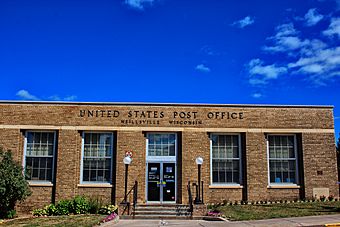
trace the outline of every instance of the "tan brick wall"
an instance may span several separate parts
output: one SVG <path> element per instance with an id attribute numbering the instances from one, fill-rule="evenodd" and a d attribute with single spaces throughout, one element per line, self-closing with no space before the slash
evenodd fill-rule
<path id="1" fill-rule="evenodd" d="M 333 113 L 331 108 L 322 108 L 274 107 L 237 107 L 189 106 L 185 107 L 181 106 L 147 106 L 101 105 L 93 105 L 89 106 L 83 105 L 69 105 L 37 104 L 0 104 L 0 125 L 44 125 L 67 126 L 127 126 L 120 121 L 129 119 L 140 120 L 159 120 L 159 124 L 146 125 L 153 127 L 168 127 L 172 126 L 179 127 L 193 127 L 197 128 L 214 127 L 221 128 L 225 127 L 230 128 L 295 128 L 304 129 L 325 128 L 330 129 L 334 128 Z M 180 113 L 181 112 L 197 112 L 196 116 L 196 120 L 202 120 L 202 124 L 196 125 L 170 125 L 169 120 L 194 120 L 193 113 L 189 119 L 187 114 L 181 119 L 177 114 L 174 119 L 174 112 Z M 112 117 L 113 113 L 110 113 L 111 118 L 104 114 L 102 118 L 101 112 L 98 113 L 98 117 L 80 117 L 80 110 L 109 110 L 113 111 L 116 110 L 120 112 L 119 117 Z M 214 116 L 211 120 L 207 116 L 209 112 L 242 112 L 243 119 L 216 119 Z M 138 116 L 128 118 L 129 111 L 157 111 L 157 118 L 153 118 L 154 114 L 150 114 L 151 118 Z M 144 126 L 147 124 L 144 123 L 140 124 L 129 124 L 130 127 L 137 127 Z M 160 119 L 160 112 L 163 112 L 164 117 Z"/>
<path id="2" fill-rule="evenodd" d="M 56 200 L 73 198 L 77 193 L 77 186 L 80 181 L 80 175 L 81 149 L 81 132 L 68 130 L 59 130 L 58 143 L 57 165 L 56 190 Z"/>
<path id="3" fill-rule="evenodd" d="M 210 179 L 210 173 L 209 171 L 210 163 L 209 159 L 210 155 L 210 144 L 209 135 L 205 132 L 197 133 L 183 132 L 182 137 L 182 198 L 182 202 L 187 204 L 188 198 L 187 187 L 188 181 L 194 182 L 193 181 L 197 182 L 198 178 L 198 167 L 195 161 L 198 156 L 202 157 L 204 161 L 201 168 L 201 179 L 204 183 L 204 192 L 208 192 L 209 183 Z M 210 195 L 206 193 L 203 195 L 205 196 L 204 200 L 208 201 L 207 200 Z"/>
<path id="4" fill-rule="evenodd" d="M 304 169 L 306 193 L 307 198 L 313 198 L 313 188 L 329 188 L 330 195 L 338 196 L 337 173 L 337 167 L 335 141 L 333 134 L 306 134 L 308 133 L 302 135 L 302 143 L 304 155 Z M 322 175 L 318 175 L 318 171 L 322 171 Z"/>
<path id="5" fill-rule="evenodd" d="M 42 208 L 47 205 L 51 203 L 52 191 L 52 187 L 39 187 L 33 186 L 35 187 L 31 187 L 32 195 L 30 196 L 22 203 L 17 204 L 17 208 L 19 212 L 21 212 L 25 213 L 34 210 L 32 209 Z"/>
<path id="6" fill-rule="evenodd" d="M 300 198 L 299 195 L 299 189 L 277 189 L 273 188 L 271 189 L 267 189 L 266 198 L 265 200 L 270 201 L 288 200 L 292 201 Z"/>
<path id="7" fill-rule="evenodd" d="M 124 196 L 124 179 L 125 167 L 123 163 L 125 152 L 133 151 L 133 159 L 129 169 L 128 190 L 132 187 L 136 179 L 138 183 L 138 202 L 145 202 L 146 150 L 146 133 L 156 131 L 171 131 L 178 134 L 179 150 L 177 166 L 178 174 L 178 202 L 187 203 L 188 199 L 187 188 L 188 181 L 197 181 L 197 166 L 195 162 L 196 157 L 201 156 L 204 160 L 202 167 L 202 179 L 204 183 L 204 202 L 220 202 L 224 200 L 231 201 L 245 199 L 249 201 L 294 199 L 299 198 L 300 189 L 279 189 L 267 188 L 268 182 L 267 151 L 265 133 L 273 129 L 281 129 L 287 133 L 291 130 L 302 135 L 302 144 L 305 188 L 307 197 L 312 197 L 313 188 L 320 187 L 330 188 L 330 194 L 338 196 L 334 135 L 328 130 L 334 129 L 332 108 L 286 107 L 248 107 L 236 106 L 232 107 L 202 106 L 170 106 L 104 105 L 69 105 L 37 104 L 8 104 L 2 103 L 0 107 L 0 145 L 13 151 L 14 158 L 21 163 L 23 158 L 24 132 L 31 127 L 37 126 L 54 130 L 58 132 L 58 145 L 56 191 L 56 201 L 78 195 L 85 195 L 93 197 L 99 197 L 108 203 L 112 199 L 116 199 L 116 204 L 122 201 Z M 210 182 L 210 143 L 209 132 L 234 128 L 233 132 L 244 133 L 245 140 L 246 164 L 243 168 L 246 172 L 247 184 L 243 188 L 209 188 Z M 116 154 L 115 152 L 116 168 L 115 178 L 116 184 L 112 187 L 88 187 L 80 186 L 81 146 L 82 126 L 89 130 L 109 131 L 115 133 Z M 33 194 L 25 203 L 20 206 L 24 210 L 41 207 L 51 202 L 52 194 L 52 187 L 36 187 L 32 187 Z M 119 118 L 105 116 L 91 117 L 79 117 L 80 110 L 116 110 L 120 112 Z M 207 117 L 209 112 L 243 112 L 243 119 L 211 119 Z M 130 111 L 157 111 L 157 118 L 128 117 Z M 173 125 L 168 121 L 175 120 L 199 120 L 203 124 L 193 125 Z M 186 112 L 185 118 L 174 117 L 175 112 Z M 148 124 L 139 120 L 159 121 L 158 124 Z M 134 124 L 124 124 L 121 120 L 134 120 Z M 197 112 L 195 119 L 193 119 L 193 112 Z M 322 175 L 318 175 L 316 171 L 322 171 Z M 160 112 L 165 116 L 160 119 Z M 310 134 L 303 130 L 311 130 Z M 111 198 L 111 194 L 115 194 L 115 198 Z M 243 194 L 247 194 L 248 198 L 244 198 Z M 257 129 L 252 131 L 246 129 Z"/>
<path id="8" fill-rule="evenodd" d="M 267 156 L 265 135 L 262 133 L 246 133 L 246 153 L 247 169 L 248 201 L 255 201 L 266 200 L 267 195 L 268 177 Z"/>
<path id="9" fill-rule="evenodd" d="M 8 150 L 12 151 L 12 153 L 13 159 L 19 163 L 22 163 L 23 159 L 23 154 L 24 138 L 24 134 L 18 129 L 1 129 L 0 132 L 0 145 L 4 150 Z"/>
<path id="10" fill-rule="evenodd" d="M 146 152 L 146 139 L 144 133 L 141 131 L 121 131 L 117 133 L 117 155 L 116 186 L 116 196 L 117 198 L 116 203 L 122 202 L 124 198 L 125 172 L 125 166 L 123 162 L 123 158 L 125 157 L 125 153 L 132 150 L 133 154 L 132 161 L 128 168 L 128 191 L 132 188 L 135 181 L 138 180 L 138 199 L 141 203 L 145 201 L 145 178 L 146 164 L 145 160 Z"/>

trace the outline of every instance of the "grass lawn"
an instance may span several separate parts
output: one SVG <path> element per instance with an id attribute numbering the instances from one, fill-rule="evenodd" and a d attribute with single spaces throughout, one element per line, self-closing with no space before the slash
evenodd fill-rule
<path id="1" fill-rule="evenodd" d="M 69 216 L 60 216 L 40 217 L 32 218 L 18 219 L 10 221 L 8 221 L 2 224 L 0 224 L 0 226 L 18 226 L 23 227 L 23 226 L 27 227 L 44 226 L 54 226 L 63 227 L 61 226 L 75 227 L 82 226 L 91 227 L 97 224 L 103 219 L 107 216 L 105 215 L 71 215 Z"/>
<path id="2" fill-rule="evenodd" d="M 294 217 L 305 216 L 319 215 L 334 214 L 340 214 L 340 201 L 336 201 L 328 202 L 330 201 L 326 202 L 291 203 L 269 204 L 247 205 L 226 205 L 215 208 L 220 211 L 227 219 L 236 221 L 245 220 L 254 220 L 276 218 Z"/>

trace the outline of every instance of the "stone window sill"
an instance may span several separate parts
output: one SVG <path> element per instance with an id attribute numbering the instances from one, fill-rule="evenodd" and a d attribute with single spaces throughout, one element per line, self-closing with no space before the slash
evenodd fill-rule
<path id="1" fill-rule="evenodd" d="M 301 187 L 297 185 L 270 185 L 266 187 L 269 189 L 298 189 Z"/>
<path id="2" fill-rule="evenodd" d="M 77 186 L 81 188 L 111 188 L 114 187 L 110 184 L 78 184 Z"/>
<path id="3" fill-rule="evenodd" d="M 53 187 L 53 184 L 49 182 L 44 183 L 34 182 L 29 182 L 29 186 L 32 187 Z"/>
<path id="4" fill-rule="evenodd" d="M 244 187 L 240 185 L 211 185 L 210 184 L 209 189 L 241 189 Z"/>

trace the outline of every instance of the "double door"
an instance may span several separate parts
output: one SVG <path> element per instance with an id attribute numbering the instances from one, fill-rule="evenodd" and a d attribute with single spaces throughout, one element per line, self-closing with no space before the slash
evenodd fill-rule
<path id="1" fill-rule="evenodd" d="M 176 202 L 176 163 L 172 162 L 149 162 L 147 169 L 147 202 L 159 202 L 161 203 L 165 202 Z"/>

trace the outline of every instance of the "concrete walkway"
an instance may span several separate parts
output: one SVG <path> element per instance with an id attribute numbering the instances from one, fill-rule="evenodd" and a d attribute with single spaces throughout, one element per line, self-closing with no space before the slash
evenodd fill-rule
<path id="1" fill-rule="evenodd" d="M 284 227 L 307 226 L 323 226 L 326 224 L 333 224 L 337 223 L 339 227 L 340 227 L 340 214 L 336 215 L 332 215 L 312 216 L 292 218 L 283 218 L 263 220 L 253 221 L 226 222 L 218 221 L 188 220 L 164 220 L 165 223 L 162 224 L 160 220 L 119 220 L 119 222 L 115 224 L 110 222 L 102 224 L 101 226 L 110 226 L 119 227 L 123 226 L 130 227 L 143 227 L 174 226 L 197 227 L 232 227 L 265 227 L 269 226 L 276 227 Z"/>

